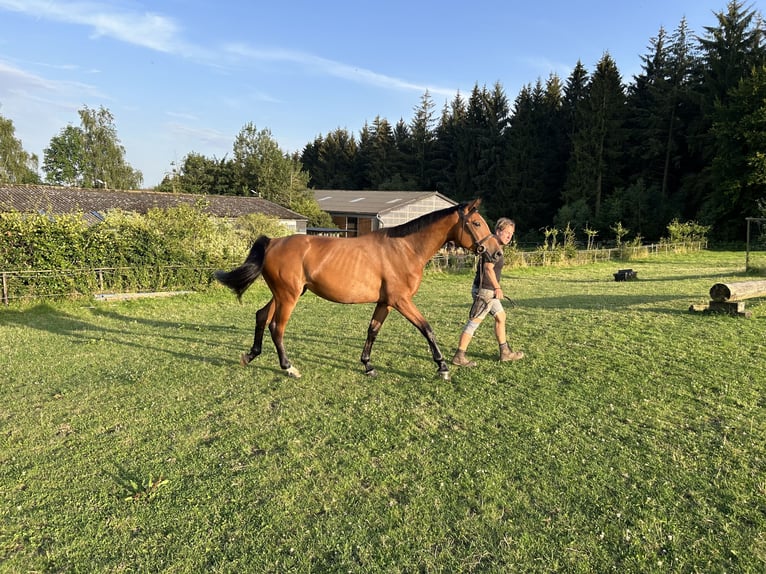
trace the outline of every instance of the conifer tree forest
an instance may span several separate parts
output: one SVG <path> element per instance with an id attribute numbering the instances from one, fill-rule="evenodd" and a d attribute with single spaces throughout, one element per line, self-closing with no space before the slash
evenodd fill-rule
<path id="1" fill-rule="evenodd" d="M 641 72 L 626 82 L 608 51 L 590 71 L 579 60 L 566 80 L 554 75 L 524 86 L 512 103 L 499 83 L 489 87 L 476 84 L 470 94 L 458 94 L 439 111 L 428 91 L 422 96 L 409 123 L 400 118 L 395 124 L 380 116 L 362 127 L 357 137 L 344 128 L 320 136 L 304 147 L 300 159 L 314 189 L 435 190 L 457 201 L 482 196 L 487 217 L 492 220 L 504 215 L 515 218 L 521 238 L 534 241 L 549 226 L 596 230 L 605 238 L 616 221 L 645 239 L 659 239 L 672 219 L 694 220 L 711 226 L 711 237 L 723 242 L 744 239 L 745 217 L 761 215 L 766 205 L 766 30 L 761 14 L 741 1 L 734 0 L 714 15 L 715 23 L 695 35 L 683 19 L 673 32 L 660 28 L 641 57 Z"/>

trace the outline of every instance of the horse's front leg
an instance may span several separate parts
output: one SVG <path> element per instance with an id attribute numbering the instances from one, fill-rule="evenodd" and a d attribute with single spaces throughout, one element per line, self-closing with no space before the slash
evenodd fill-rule
<path id="1" fill-rule="evenodd" d="M 433 330 L 428 322 L 422 314 L 411 300 L 403 300 L 396 305 L 396 309 L 409 321 L 417 328 L 426 339 L 430 348 L 434 362 L 437 364 L 439 376 L 446 381 L 450 380 L 450 373 L 446 362 L 437 344 Z"/>
<path id="2" fill-rule="evenodd" d="M 273 319 L 274 309 L 274 301 L 273 297 L 266 305 L 257 311 L 253 345 L 250 351 L 241 355 L 240 363 L 244 367 L 256 357 L 260 355 L 262 351 L 262 342 L 266 326 Z"/>
<path id="3" fill-rule="evenodd" d="M 365 369 L 365 375 L 374 376 L 377 374 L 374 368 L 370 363 L 371 351 L 373 345 L 376 339 L 381 327 L 389 313 L 390 309 L 385 303 L 378 303 L 375 309 L 368 328 L 367 338 L 363 350 L 361 357 L 361 361 Z"/>

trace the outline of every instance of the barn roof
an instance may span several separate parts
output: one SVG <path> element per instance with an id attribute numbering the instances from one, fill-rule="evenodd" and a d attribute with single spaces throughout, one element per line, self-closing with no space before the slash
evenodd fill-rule
<path id="1" fill-rule="evenodd" d="M 395 210 L 405 205 L 436 196 L 450 205 L 456 205 L 455 201 L 435 191 L 365 191 L 343 190 L 313 190 L 314 195 L 321 209 L 327 212 L 374 216 Z"/>
<path id="2" fill-rule="evenodd" d="M 166 193 L 144 190 L 125 190 L 93 189 L 36 185 L 20 185 L 0 184 L 0 211 L 9 211 L 13 210 L 25 213 L 37 212 L 55 214 L 78 212 L 86 214 L 103 214 L 110 210 L 118 209 L 144 214 L 153 207 L 165 209 L 182 205 L 194 205 L 201 200 L 205 203 L 204 212 L 218 217 L 231 218 L 252 213 L 259 213 L 285 220 L 307 221 L 308 217 L 261 198 L 254 197 Z"/>

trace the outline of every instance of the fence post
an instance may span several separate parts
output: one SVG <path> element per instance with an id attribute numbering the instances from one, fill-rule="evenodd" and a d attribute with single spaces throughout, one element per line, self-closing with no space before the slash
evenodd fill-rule
<path id="1" fill-rule="evenodd" d="M 6 306 L 9 305 L 8 292 L 7 282 L 6 278 L 6 274 L 4 271 L 2 274 L 2 291 L 3 301 Z"/>

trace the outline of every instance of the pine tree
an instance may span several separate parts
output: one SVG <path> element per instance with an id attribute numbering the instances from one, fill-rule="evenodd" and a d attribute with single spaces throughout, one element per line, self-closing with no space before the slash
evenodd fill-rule
<path id="1" fill-rule="evenodd" d="M 706 190 L 700 212 L 700 219 L 713 226 L 713 235 L 725 239 L 744 238 L 743 226 L 740 219 L 749 207 L 747 196 L 734 191 L 743 189 L 742 154 L 742 134 L 733 134 L 724 124 L 738 119 L 742 113 L 749 115 L 748 110 L 740 108 L 746 100 L 737 91 L 741 84 L 753 78 L 753 72 L 766 62 L 763 23 L 754 10 L 744 8 L 743 2 L 732 0 L 727 5 L 726 11 L 717 13 L 718 26 L 705 27 L 706 34 L 699 40 L 704 72 L 700 77 L 701 113 L 704 120 L 699 127 L 697 152 L 704 167 L 696 185 Z"/>
<path id="2" fill-rule="evenodd" d="M 435 127 L 434 110 L 435 105 L 427 89 L 420 100 L 420 104 L 414 111 L 414 115 L 410 125 L 410 130 L 412 142 L 412 152 L 414 163 L 414 173 L 417 183 L 417 188 L 421 190 L 433 189 L 434 171 L 433 162 L 435 135 L 434 131 Z"/>
<path id="3" fill-rule="evenodd" d="M 573 133 L 572 149 L 564 192 L 564 203 L 588 206 L 585 214 L 578 208 L 578 218 L 589 217 L 598 222 L 601 217 L 602 204 L 621 184 L 620 174 L 625 135 L 623 130 L 625 99 L 621 77 L 612 58 L 607 52 L 598 63 L 587 87 L 587 93 L 575 107 L 575 121 Z M 571 222 L 578 227 L 583 227 L 587 220 Z M 608 227 L 609 222 L 600 222 Z"/>
<path id="4" fill-rule="evenodd" d="M 628 226 L 644 235 L 659 237 L 671 219 L 683 214 L 683 204 L 678 195 L 686 150 L 687 119 L 683 111 L 689 109 L 689 81 L 692 71 L 691 51 L 687 38 L 686 21 L 682 20 L 674 36 L 669 36 L 662 27 L 650 43 L 650 52 L 642 58 L 642 70 L 628 90 L 627 105 L 629 119 L 626 124 L 628 131 L 628 155 L 625 169 L 629 179 L 639 184 L 633 189 L 644 196 L 635 198 L 634 221 L 625 221 Z M 651 204 L 652 218 L 647 218 L 641 214 Z"/>
<path id="5" fill-rule="evenodd" d="M 389 122 L 384 118 L 377 115 L 373 121 L 371 132 L 371 153 L 368 166 L 369 174 L 368 176 L 371 183 L 372 189 L 381 189 L 391 180 L 395 172 L 395 163 L 397 155 L 393 131 Z"/>
<path id="6" fill-rule="evenodd" d="M 325 189 L 354 189 L 356 185 L 353 167 L 357 150 L 356 142 L 353 135 L 345 129 L 339 128 L 327 135 L 320 145 L 316 165 L 321 184 L 313 187 Z"/>
<path id="7" fill-rule="evenodd" d="M 325 189 L 328 187 L 325 183 L 325 175 L 322 171 L 320 165 L 320 156 L 322 148 L 324 144 L 324 138 L 320 135 L 311 142 L 305 145 L 301 153 L 300 159 L 304 169 L 310 175 L 308 184 L 310 188 L 317 189 Z"/>
<path id="8" fill-rule="evenodd" d="M 480 155 L 479 172 L 476 182 L 483 197 L 487 198 L 486 213 L 492 219 L 497 219 L 505 214 L 496 207 L 507 192 L 509 187 L 509 174 L 505 168 L 509 142 L 508 129 L 511 114 L 508 100 L 501 83 L 495 83 L 491 91 L 483 90 L 486 121 L 486 132 L 482 134 Z"/>
<path id="9" fill-rule="evenodd" d="M 366 121 L 359 134 L 359 141 L 357 153 L 354 159 L 354 181 L 357 183 L 356 188 L 360 190 L 369 190 L 374 189 L 372 177 L 371 179 L 373 157 L 375 153 L 374 149 L 373 134 L 369 125 Z"/>
<path id="10" fill-rule="evenodd" d="M 433 164 L 435 173 L 434 188 L 449 197 L 460 200 L 469 198 L 460 195 L 457 181 L 458 159 L 458 142 L 460 135 L 465 128 L 467 110 L 465 101 L 459 93 L 444 107 L 439 122 L 436 128 L 436 140 L 434 146 L 434 160 Z"/>

